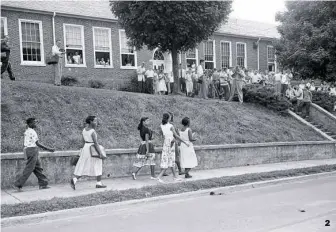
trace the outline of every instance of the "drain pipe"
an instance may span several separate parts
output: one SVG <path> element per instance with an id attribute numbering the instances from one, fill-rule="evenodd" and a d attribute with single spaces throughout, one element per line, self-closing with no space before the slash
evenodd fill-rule
<path id="1" fill-rule="evenodd" d="M 259 55 L 260 57 L 259 52 L 260 52 L 259 49 L 259 42 L 261 38 L 259 38 L 257 42 L 258 47 L 257 50 L 257 67 L 259 72 L 260 70 L 260 64 Z"/>
<path id="2" fill-rule="evenodd" d="M 56 12 L 53 12 L 52 24 L 53 30 L 53 45 L 56 45 L 55 30 L 55 20 Z"/>

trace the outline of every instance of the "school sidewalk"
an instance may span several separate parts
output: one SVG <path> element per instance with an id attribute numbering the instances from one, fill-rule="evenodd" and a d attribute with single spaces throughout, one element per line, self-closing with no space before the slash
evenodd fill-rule
<path id="1" fill-rule="evenodd" d="M 130 177 L 107 179 L 103 180 L 103 183 L 108 187 L 104 189 L 95 189 L 96 180 L 87 181 L 79 180 L 76 185 L 76 191 L 72 190 L 69 183 L 65 184 L 50 185 L 51 189 L 40 190 L 36 187 L 24 187 L 22 192 L 18 192 L 14 189 L 7 189 L 1 190 L 1 204 L 15 204 L 23 202 L 25 203 L 33 201 L 44 200 L 48 200 L 57 197 L 65 198 L 91 194 L 108 190 L 122 190 L 134 188 L 140 188 L 145 186 L 162 185 L 162 184 L 155 180 L 151 180 L 149 176 L 138 176 L 137 180 L 133 180 L 131 176 Z M 237 167 L 219 169 L 191 171 L 190 174 L 194 177 L 190 179 L 184 179 L 184 176 L 179 176 L 185 181 L 192 181 L 208 179 L 227 176 L 236 176 L 246 174 L 261 173 L 293 169 L 313 167 L 324 165 L 332 165 L 336 164 L 336 159 L 328 159 L 324 160 L 311 160 L 279 163 L 256 165 Z M 171 183 L 173 178 L 171 173 L 168 170 L 169 176 L 162 179 L 168 183 Z"/>

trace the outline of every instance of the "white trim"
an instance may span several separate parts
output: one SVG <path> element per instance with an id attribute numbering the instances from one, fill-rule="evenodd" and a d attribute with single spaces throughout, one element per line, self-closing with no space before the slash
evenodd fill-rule
<path id="1" fill-rule="evenodd" d="M 3 24 L 4 28 L 4 35 L 3 36 L 9 35 L 8 34 L 8 30 L 7 21 L 7 17 L 2 17 L 0 18 L 4 20 L 4 26 Z"/>
<path id="2" fill-rule="evenodd" d="M 196 68 L 198 65 L 198 61 L 199 63 L 198 58 L 198 49 L 197 48 L 193 48 L 195 49 L 195 59 L 196 60 L 195 64 Z M 184 53 L 185 57 L 186 65 L 187 67 L 188 62 L 187 64 L 187 59 L 192 60 L 194 60 L 193 58 L 187 58 L 187 54 L 186 56 L 187 52 Z"/>
<path id="3" fill-rule="evenodd" d="M 227 68 L 232 67 L 232 45 L 231 41 L 228 41 L 220 40 L 220 48 L 219 46 L 220 50 L 219 48 L 220 54 L 220 63 L 221 61 L 220 66 L 222 69 L 222 59 L 221 48 L 221 44 L 224 43 L 229 43 L 229 49 L 230 53 L 229 60 L 229 67 Z"/>
<path id="4" fill-rule="evenodd" d="M 203 46 L 204 58 L 204 66 L 206 62 L 210 63 L 211 62 L 213 63 L 213 68 L 216 68 L 216 55 L 215 44 L 215 40 L 213 39 L 214 40 L 209 39 L 209 40 L 203 42 Z M 207 43 L 208 42 L 214 42 L 212 43 L 213 45 L 213 61 L 207 61 L 205 59 L 206 54 L 205 43 Z"/>
<path id="5" fill-rule="evenodd" d="M 19 17 L 18 21 L 19 25 L 19 30 L 20 48 L 20 53 L 21 65 L 32 66 L 46 66 L 45 62 L 44 51 L 43 32 L 42 21 L 34 20 L 20 19 Z M 23 58 L 23 53 L 22 48 L 23 50 L 22 41 L 22 32 L 21 23 L 24 22 L 35 23 L 39 25 L 40 39 L 40 45 L 41 61 L 24 61 Z"/>
<path id="6" fill-rule="evenodd" d="M 101 27 L 94 27 L 93 25 L 92 29 L 93 33 L 93 41 L 94 59 L 94 68 L 113 68 L 112 51 L 112 45 L 111 32 L 111 28 Z M 99 29 L 106 30 L 108 31 L 109 47 L 110 57 L 109 55 L 110 61 L 110 65 L 106 66 L 102 65 L 97 65 L 96 62 L 96 57 L 95 40 L 95 29 Z"/>
<path id="7" fill-rule="evenodd" d="M 269 64 L 273 64 L 274 66 L 274 71 L 276 71 L 276 62 L 275 49 L 274 52 L 274 62 L 269 62 L 268 55 L 268 50 L 269 48 L 273 48 L 274 50 L 274 46 L 270 45 L 267 45 L 267 54 L 266 52 L 267 56 L 267 62 L 266 60 L 267 64 L 267 71 L 268 69 Z"/>
<path id="8" fill-rule="evenodd" d="M 73 24 L 69 24 L 63 23 L 63 34 L 64 38 L 65 56 L 64 55 L 65 63 L 65 67 L 87 67 L 86 65 L 85 48 L 84 31 L 84 27 L 83 25 Z M 67 59 L 66 48 L 67 50 L 66 43 L 66 26 L 79 27 L 81 28 L 81 36 L 82 50 L 82 54 L 83 64 L 78 65 L 76 64 L 67 64 Z M 68 48 L 71 49 L 73 48 Z M 79 50 L 81 49 L 76 49 Z"/>
<path id="9" fill-rule="evenodd" d="M 119 29 L 119 51 L 120 65 L 120 69 L 137 69 L 137 53 L 135 49 L 134 48 L 134 53 L 121 53 L 121 32 L 125 32 L 125 30 L 123 29 Z M 134 66 L 122 66 L 122 54 L 133 54 L 134 56 Z M 127 36 L 126 37 L 127 39 Z"/>
<path id="10" fill-rule="evenodd" d="M 247 50 L 246 43 L 240 42 L 236 42 L 236 62 L 236 66 L 238 65 L 237 62 L 237 57 L 238 59 L 237 52 L 237 47 L 238 47 L 237 45 L 240 44 L 244 44 L 244 57 L 245 55 L 244 60 L 244 67 L 247 68 Z"/>

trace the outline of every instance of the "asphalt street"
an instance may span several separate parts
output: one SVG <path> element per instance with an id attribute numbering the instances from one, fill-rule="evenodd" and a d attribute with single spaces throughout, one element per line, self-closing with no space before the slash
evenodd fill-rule
<path id="1" fill-rule="evenodd" d="M 2 232 L 61 232 L 90 232 L 94 231 L 105 232 L 128 232 L 135 231 L 140 232 L 144 231 L 149 232 L 155 231 L 166 232 L 184 232 L 188 231 L 199 232 L 248 232 L 336 232 L 336 176 L 319 179 L 265 187 L 230 193 L 225 195 L 202 196 L 143 203 L 134 205 L 116 206 L 112 204 L 104 208 L 88 214 L 80 214 L 72 213 L 56 220 L 47 220 L 37 223 L 2 228 Z M 329 220 L 331 226 L 326 226 Z"/>

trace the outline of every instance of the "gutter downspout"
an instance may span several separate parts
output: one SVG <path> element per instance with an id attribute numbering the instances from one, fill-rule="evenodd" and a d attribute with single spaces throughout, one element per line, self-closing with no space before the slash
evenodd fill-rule
<path id="1" fill-rule="evenodd" d="M 260 53 L 259 48 L 259 41 L 261 40 L 260 36 L 257 42 L 258 47 L 257 50 L 257 68 L 259 72 L 260 70 L 260 61 L 259 58 L 260 60 L 259 56 L 260 57 L 259 51 Z"/>
<path id="2" fill-rule="evenodd" d="M 56 45 L 55 30 L 55 20 L 56 12 L 53 12 L 52 24 L 53 30 L 53 45 Z"/>

